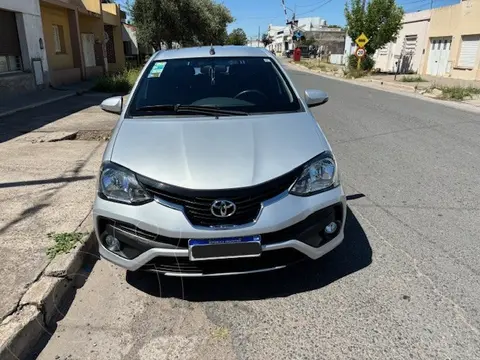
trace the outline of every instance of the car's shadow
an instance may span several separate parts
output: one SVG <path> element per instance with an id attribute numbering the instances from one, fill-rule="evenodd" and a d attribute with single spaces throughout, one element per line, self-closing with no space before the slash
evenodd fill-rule
<path id="1" fill-rule="evenodd" d="M 328 254 L 316 261 L 309 261 L 281 270 L 263 273 L 238 276 L 195 278 L 181 278 L 160 276 L 156 274 L 141 272 L 127 272 L 126 279 L 130 285 L 153 296 L 165 298 L 173 297 L 195 302 L 210 301 L 251 300 L 289 296 L 294 294 L 318 289 L 366 267 L 371 264 L 372 252 L 369 242 L 360 224 L 349 208 L 348 208 L 345 232 L 345 239 L 341 245 Z"/>

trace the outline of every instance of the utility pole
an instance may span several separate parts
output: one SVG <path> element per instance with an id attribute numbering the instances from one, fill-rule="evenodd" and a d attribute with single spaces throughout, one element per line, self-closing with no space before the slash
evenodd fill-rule
<path id="1" fill-rule="evenodd" d="M 366 0 L 362 0 L 362 3 L 363 13 L 365 13 L 366 5 Z"/>
<path id="2" fill-rule="evenodd" d="M 261 29 L 259 25 L 258 30 L 258 34 L 257 43 L 257 47 L 261 47 L 259 45 L 260 39 L 260 35 Z"/>

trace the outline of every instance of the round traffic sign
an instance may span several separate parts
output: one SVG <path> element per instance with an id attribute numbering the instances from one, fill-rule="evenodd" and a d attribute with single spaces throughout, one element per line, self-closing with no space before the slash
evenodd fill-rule
<path id="1" fill-rule="evenodd" d="M 364 57 L 366 53 L 365 49 L 363 48 L 357 48 L 355 55 L 358 57 Z"/>

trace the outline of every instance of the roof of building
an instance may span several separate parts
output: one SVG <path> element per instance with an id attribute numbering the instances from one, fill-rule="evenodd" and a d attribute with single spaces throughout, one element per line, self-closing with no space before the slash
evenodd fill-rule
<path id="1" fill-rule="evenodd" d="M 175 59 L 208 57 L 212 56 L 219 57 L 269 57 L 273 56 L 269 51 L 264 48 L 243 46 L 214 46 L 215 55 L 210 54 L 211 46 L 193 47 L 165 50 L 158 51 L 154 56 L 155 60 Z"/>

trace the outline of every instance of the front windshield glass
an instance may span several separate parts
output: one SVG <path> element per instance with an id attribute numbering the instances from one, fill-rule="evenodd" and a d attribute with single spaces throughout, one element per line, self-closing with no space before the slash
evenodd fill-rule
<path id="1" fill-rule="evenodd" d="M 260 113 L 290 112 L 301 111 L 301 106 L 292 89 L 273 61 L 269 58 L 255 57 L 246 57 L 178 59 L 152 62 L 145 71 L 137 89 L 134 94 L 128 112 L 129 116 L 142 116 L 156 114 L 168 114 L 174 111 L 165 107 L 154 108 L 155 106 L 172 105 L 215 107 L 219 109 L 241 111 L 249 114 Z"/>

